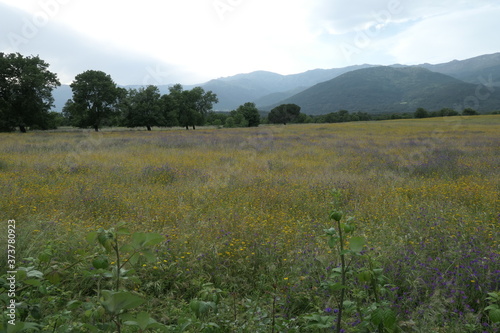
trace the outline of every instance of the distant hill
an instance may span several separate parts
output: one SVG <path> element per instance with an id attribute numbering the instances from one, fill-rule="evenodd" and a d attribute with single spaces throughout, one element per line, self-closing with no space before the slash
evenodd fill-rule
<path id="1" fill-rule="evenodd" d="M 194 85 L 184 85 L 184 89 L 190 89 L 196 86 L 200 86 L 207 90 L 212 90 L 219 97 L 219 103 L 215 105 L 215 109 L 221 111 L 230 111 L 247 102 L 254 102 L 260 108 L 264 109 L 268 106 L 277 105 L 293 96 L 306 90 L 319 83 L 331 80 L 343 74 L 362 69 L 377 67 L 377 65 L 366 64 L 341 68 L 325 69 L 316 69 L 297 74 L 285 75 L 264 71 L 259 71 L 211 80 L 207 82 Z M 423 64 L 415 67 L 425 68 L 438 73 L 445 74 L 463 81 L 475 84 L 482 84 L 493 81 L 493 85 L 500 87 L 500 53 L 490 54 L 459 61 L 457 60 L 442 64 Z M 55 89 L 53 93 L 55 100 L 55 111 L 61 111 L 66 101 L 72 97 L 71 88 L 66 85 Z M 162 85 L 158 87 L 162 94 L 168 93 L 168 85 Z M 401 68 L 406 68 L 410 66 L 398 65 L 389 66 L 396 69 Z M 125 88 L 137 88 L 141 85 L 125 86 Z M 481 103 L 487 105 L 489 103 Z"/>
<path id="2" fill-rule="evenodd" d="M 466 99 L 475 96 L 477 84 L 467 83 L 449 76 L 418 67 L 403 67 L 399 68 L 382 66 L 351 71 L 326 82 L 320 83 L 310 88 L 264 109 L 268 110 L 277 104 L 292 103 L 299 105 L 304 113 L 314 115 L 325 114 L 343 109 L 354 112 L 359 111 L 371 113 L 402 112 L 414 112 L 419 106 L 431 111 L 443 108 L 460 108 Z M 500 89 L 481 102 L 477 111 L 490 111 L 494 109 L 500 109 Z M 489 90 L 485 87 L 482 91 L 486 93 Z"/>
<path id="3" fill-rule="evenodd" d="M 246 74 L 238 74 L 234 76 L 216 79 L 210 81 L 199 86 L 203 87 L 206 91 L 210 90 L 217 94 L 219 98 L 219 103 L 215 105 L 216 109 L 222 111 L 230 111 L 247 102 L 253 102 L 260 106 L 268 105 L 279 101 L 313 85 L 333 78 L 346 72 L 362 68 L 370 67 L 374 65 L 357 65 L 343 68 L 327 69 L 316 69 L 297 74 L 283 75 L 265 71 L 258 71 Z"/>
<path id="4" fill-rule="evenodd" d="M 483 55 L 460 61 L 456 60 L 446 63 L 433 65 L 427 64 L 417 65 L 420 67 L 428 69 L 432 71 L 448 75 L 466 82 L 478 84 L 483 84 L 491 79 L 494 86 L 500 87 L 500 53 L 493 53 L 495 54 Z"/>

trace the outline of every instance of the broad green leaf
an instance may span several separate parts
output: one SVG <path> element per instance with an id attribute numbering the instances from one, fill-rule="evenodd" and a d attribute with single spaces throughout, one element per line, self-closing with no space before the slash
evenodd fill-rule
<path id="1" fill-rule="evenodd" d="M 110 313 L 114 314 L 118 314 L 122 311 L 128 309 L 136 307 L 144 303 L 144 299 L 136 295 L 126 291 L 116 292 L 107 290 L 103 290 L 102 293 L 104 300 L 101 302 L 104 308 Z"/>
<path id="2" fill-rule="evenodd" d="M 61 273 L 57 270 L 53 270 L 45 274 L 45 278 L 52 284 L 56 285 L 60 283 L 61 281 Z"/>
<path id="3" fill-rule="evenodd" d="M 329 290 L 333 292 L 339 291 L 339 290 L 347 288 L 345 287 L 347 286 L 340 284 L 342 283 L 329 283 L 328 286 Z"/>
<path id="4" fill-rule="evenodd" d="M 42 251 L 38 256 L 39 261 L 43 263 L 44 262 L 50 262 L 51 258 L 52 258 L 52 254 L 50 250 L 46 249 L 47 250 Z"/>
<path id="5" fill-rule="evenodd" d="M 336 235 L 336 229 L 332 227 L 333 228 L 325 229 L 324 230 L 324 231 L 326 235 L 330 235 L 331 236 Z"/>
<path id="6" fill-rule="evenodd" d="M 490 319 L 493 323 L 499 323 L 500 321 L 500 309 L 493 309 L 488 312 L 488 315 Z"/>
<path id="7" fill-rule="evenodd" d="M 164 237 L 158 233 L 134 233 L 132 236 L 132 245 L 137 248 L 141 248 L 144 247 L 157 245 L 161 243 L 164 239 Z"/>
<path id="8" fill-rule="evenodd" d="M 329 242 L 328 240 L 328 244 L 330 248 L 334 248 L 336 245 L 338 241 L 338 238 L 336 237 L 330 237 Z"/>
<path id="9" fill-rule="evenodd" d="M 79 308 L 82 306 L 82 302 L 77 300 L 72 300 L 67 303 L 66 308 L 71 311 Z"/>
<path id="10" fill-rule="evenodd" d="M 15 325 L 11 325 L 9 324 L 7 328 L 7 333 L 15 333 L 25 331 L 32 329 L 36 331 L 39 331 L 40 327 L 40 325 L 36 323 L 28 322 L 21 322 L 16 320 L 16 321 Z"/>
<path id="11" fill-rule="evenodd" d="M 26 279 L 28 280 L 24 280 L 23 283 L 29 285 L 36 286 L 38 286 L 36 287 L 41 286 L 41 281 L 36 279 Z"/>
<path id="12" fill-rule="evenodd" d="M 142 253 L 143 257 L 150 263 L 155 263 L 157 261 L 157 257 L 151 252 L 147 250 L 143 250 Z"/>
<path id="13" fill-rule="evenodd" d="M 89 232 L 86 236 L 85 238 L 87 242 L 92 244 L 96 241 L 97 237 L 97 232 L 93 231 L 95 232 Z"/>
<path id="14" fill-rule="evenodd" d="M 137 326 L 142 330 L 140 331 L 144 331 L 148 329 L 160 328 L 165 327 L 165 326 L 159 323 L 154 319 L 150 317 L 150 315 L 146 312 L 139 312 L 135 318 L 131 316 L 125 316 L 121 318 L 125 320 L 124 323 L 126 325 L 133 326 Z"/>
<path id="15" fill-rule="evenodd" d="M 41 271 L 35 270 L 27 270 L 27 277 L 33 277 L 41 279 L 43 278 L 43 273 Z"/>
<path id="16" fill-rule="evenodd" d="M 385 327 L 389 328 L 393 328 L 396 322 L 396 316 L 394 312 L 391 309 L 387 308 L 383 310 L 383 323 Z"/>
<path id="17" fill-rule="evenodd" d="M 354 237 L 350 238 L 349 242 L 349 246 L 352 252 L 358 253 L 362 251 L 366 241 L 364 237 L 362 237 L 356 236 L 358 237 Z"/>
<path id="18" fill-rule="evenodd" d="M 367 271 L 363 271 L 358 274 L 358 279 L 362 282 L 369 282 L 373 279 L 372 278 L 373 273 L 371 271 L 365 270 Z"/>

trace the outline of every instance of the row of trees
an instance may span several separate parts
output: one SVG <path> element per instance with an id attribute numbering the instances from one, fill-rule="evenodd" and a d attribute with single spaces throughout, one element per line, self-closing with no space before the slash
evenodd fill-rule
<path id="1" fill-rule="evenodd" d="M 228 113 L 216 113 L 212 111 L 214 104 L 218 102 L 217 95 L 210 91 L 206 92 L 199 86 L 189 90 L 184 90 L 181 84 L 177 84 L 169 88 L 169 93 L 162 95 L 157 86 L 149 86 L 136 89 L 119 88 L 109 75 L 101 71 L 90 70 L 77 75 L 71 86 L 73 94 L 72 99 L 67 101 L 62 114 L 50 111 L 53 105 L 52 90 L 60 85 L 57 75 L 48 70 L 49 65 L 38 57 L 25 57 L 19 54 L 8 54 L 0 53 L 0 131 L 11 131 L 18 127 L 22 133 L 28 128 L 45 129 L 55 128 L 57 123 L 85 128 L 92 127 L 97 131 L 103 126 L 146 127 L 149 131 L 154 126 L 170 127 L 177 126 L 188 128 L 207 124 L 228 127 L 252 127 L 264 123 L 286 124 L 291 123 L 329 123 L 353 121 L 363 121 L 385 119 L 420 118 L 459 115 L 457 111 L 447 108 L 431 112 L 419 107 L 413 114 L 371 115 L 363 112 L 349 113 L 346 109 L 319 116 L 306 115 L 300 112 L 300 106 L 293 104 L 283 104 L 272 109 L 268 115 L 261 114 L 255 104 L 249 102 Z M 461 114 L 466 115 L 479 114 L 474 110 L 466 108 Z"/>
<path id="2" fill-rule="evenodd" d="M 169 88 L 169 94 L 162 95 L 157 87 L 152 85 L 135 89 L 126 89 L 118 87 L 109 75 L 101 71 L 90 70 L 76 76 L 74 81 L 70 86 L 73 92 L 73 98 L 67 101 L 63 109 L 63 113 L 71 125 L 79 127 L 92 127 L 96 131 L 104 125 L 112 126 L 121 125 L 132 127 L 146 127 L 149 131 L 154 126 L 182 126 L 187 128 L 204 124 L 208 113 L 212 110 L 214 104 L 218 102 L 217 96 L 211 91 L 205 92 L 203 88 L 197 87 L 190 90 L 184 90 L 181 84 L 177 84 Z"/>

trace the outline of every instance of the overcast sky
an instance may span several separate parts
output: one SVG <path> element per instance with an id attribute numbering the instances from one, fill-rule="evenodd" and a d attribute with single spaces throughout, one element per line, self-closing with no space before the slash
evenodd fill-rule
<path id="1" fill-rule="evenodd" d="M 317 68 L 335 68 L 364 63 L 386 65 L 397 63 L 407 64 L 438 63 L 459 60 L 500 51 L 500 1 L 494 0 L 141 0 L 0 0 L 0 52 L 19 52 L 24 55 L 38 55 L 51 65 L 51 70 L 57 73 L 62 83 L 70 83 L 77 74 L 90 69 L 101 70 L 111 75 L 118 84 L 168 84 L 178 82 L 184 84 L 202 83 L 211 79 L 259 70 L 265 70 L 283 74 L 293 74 Z"/>

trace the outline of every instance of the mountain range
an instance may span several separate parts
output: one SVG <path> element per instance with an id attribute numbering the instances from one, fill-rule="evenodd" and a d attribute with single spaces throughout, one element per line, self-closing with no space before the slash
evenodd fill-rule
<path id="1" fill-rule="evenodd" d="M 460 110 L 464 107 L 471 107 L 483 112 L 500 110 L 500 52 L 462 60 L 457 60 L 440 64 L 424 64 L 413 66 L 397 64 L 390 66 L 381 66 L 368 64 L 329 69 L 316 69 L 297 74 L 285 75 L 264 71 L 259 71 L 211 80 L 205 83 L 183 87 L 188 90 L 198 85 L 217 94 L 219 101 L 213 108 L 218 111 L 230 111 L 247 102 L 254 102 L 262 111 L 268 111 L 279 104 L 288 103 L 298 104 L 306 114 L 323 114 L 343 109 L 354 112 L 359 111 L 371 113 L 396 112 L 413 112 L 418 106 L 432 111 L 447 107 Z M 55 111 L 61 111 L 67 99 L 71 98 L 70 86 L 64 85 L 53 91 L 55 102 Z M 168 93 L 168 84 L 159 87 L 161 93 Z M 127 88 L 137 88 L 138 86 L 123 86 Z"/>

